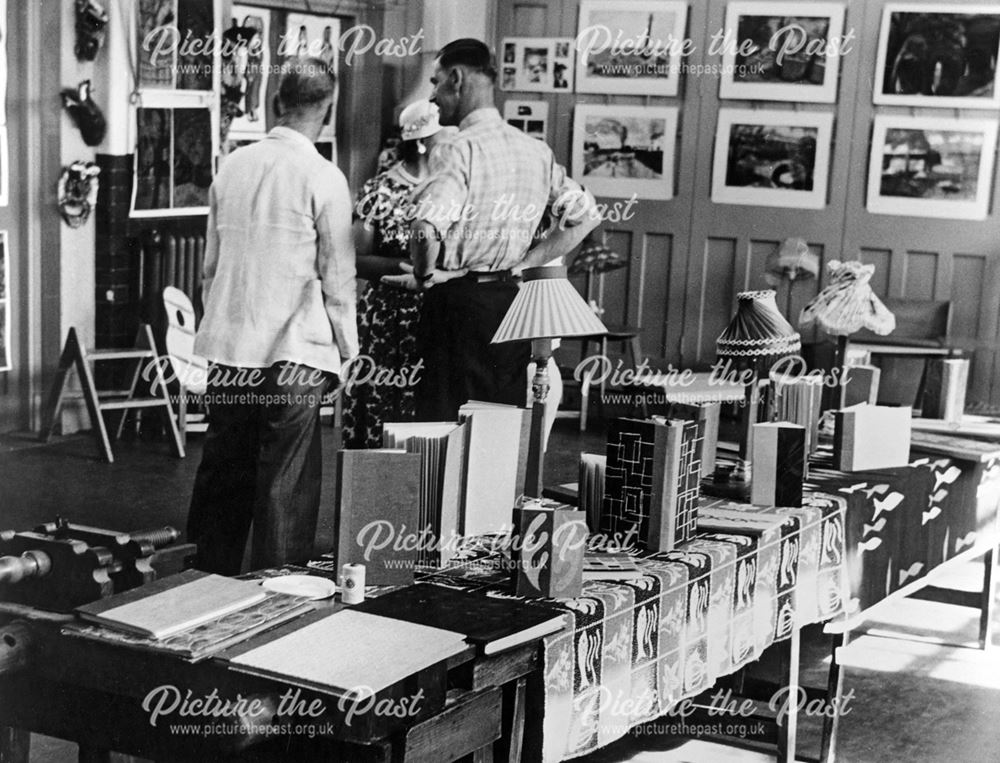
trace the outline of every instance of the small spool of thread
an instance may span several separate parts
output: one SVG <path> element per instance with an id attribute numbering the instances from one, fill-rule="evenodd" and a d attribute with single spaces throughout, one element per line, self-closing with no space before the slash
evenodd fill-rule
<path id="1" fill-rule="evenodd" d="M 340 582 L 342 603 L 348 605 L 359 604 L 365 600 L 365 566 L 361 564 L 349 564 L 343 564 Z"/>

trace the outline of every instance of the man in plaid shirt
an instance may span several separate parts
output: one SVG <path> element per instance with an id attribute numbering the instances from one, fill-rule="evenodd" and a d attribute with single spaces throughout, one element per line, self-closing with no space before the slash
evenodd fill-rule
<path id="1" fill-rule="evenodd" d="M 431 83 L 441 125 L 457 125 L 461 131 L 452 141 L 439 147 L 430 158 L 430 177 L 414 194 L 416 210 L 411 239 L 411 259 L 418 288 L 426 291 L 418 333 L 418 343 L 425 367 L 417 394 L 418 417 L 424 420 L 455 420 L 459 407 L 469 399 L 524 405 L 529 347 L 525 344 L 490 345 L 490 341 L 517 293 L 516 273 L 524 268 L 542 265 L 567 256 L 599 222 L 595 200 L 558 165 L 548 145 L 505 123 L 492 101 L 497 73 L 489 48 L 479 40 L 465 38 L 448 43 L 439 53 Z M 465 277 L 443 280 L 445 271 L 467 270 Z M 543 236 L 538 236 L 545 214 L 553 222 Z"/>

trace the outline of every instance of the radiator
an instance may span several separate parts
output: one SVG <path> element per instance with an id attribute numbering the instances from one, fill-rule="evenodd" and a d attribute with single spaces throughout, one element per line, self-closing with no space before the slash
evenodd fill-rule
<path id="1" fill-rule="evenodd" d="M 170 233 L 162 234 L 157 231 L 151 231 L 142 242 L 143 262 L 143 301 L 154 310 L 161 302 L 163 289 L 168 286 L 179 288 L 189 296 L 194 304 L 198 305 L 205 244 L 204 235 L 177 235 Z"/>

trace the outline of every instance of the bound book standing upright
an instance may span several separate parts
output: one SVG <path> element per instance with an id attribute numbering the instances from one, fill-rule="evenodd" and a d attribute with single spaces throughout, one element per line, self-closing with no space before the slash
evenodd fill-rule
<path id="1" fill-rule="evenodd" d="M 421 456 L 419 511 L 419 532 L 427 531 L 431 537 L 421 543 L 418 558 L 423 564 L 444 565 L 452 555 L 460 534 L 460 514 L 463 485 L 465 442 L 465 425 L 447 422 L 435 423 L 408 422 L 404 423 L 384 423 L 383 428 L 383 440 L 385 448 L 402 449 Z"/>
<path id="2" fill-rule="evenodd" d="M 420 530 L 421 456 L 404 450 L 370 449 L 366 450 L 340 450 L 337 455 L 339 473 L 335 517 L 337 543 L 336 556 L 338 565 L 349 563 L 366 565 L 366 585 L 410 585 L 413 581 L 418 552 L 413 544 L 396 542 Z"/>
<path id="3" fill-rule="evenodd" d="M 264 599 L 267 594 L 258 584 L 188 569 L 178 574 L 159 579 L 138 588 L 78 607 L 76 611 L 81 618 L 111 628 L 154 639 L 163 639 L 223 616 L 251 606 Z"/>
<path id="4" fill-rule="evenodd" d="M 617 419 L 609 428 L 602 531 L 620 538 L 630 534 L 642 539 L 650 550 L 667 551 L 694 536 L 697 518 L 697 501 L 701 475 L 700 448 L 697 423 L 690 421 Z"/>
<path id="5" fill-rule="evenodd" d="M 607 462 L 606 454 L 580 453 L 578 493 L 576 500 L 579 507 L 585 514 L 588 526 L 592 532 L 600 532 L 601 512 L 605 489 L 605 477 Z"/>
<path id="6" fill-rule="evenodd" d="M 459 420 L 465 423 L 467 431 L 465 474 L 460 528 L 465 537 L 510 530 L 513 510 L 517 497 L 523 493 L 526 472 L 531 419 L 531 410 L 508 405 L 470 401 L 459 408 Z"/>
<path id="7" fill-rule="evenodd" d="M 834 467 L 843 471 L 859 471 L 904 466 L 909 463 L 910 440 L 912 421 L 912 411 L 910 407 L 875 406 L 861 404 L 835 412 Z"/>
<path id="8" fill-rule="evenodd" d="M 424 625 L 431 625 L 464 634 L 465 638 L 488 655 L 504 651 L 560 630 L 565 624 L 565 617 L 558 609 L 542 605 L 466 592 L 438 585 L 417 584 L 373 598 L 355 606 L 354 610 Z"/>
<path id="9" fill-rule="evenodd" d="M 785 422 L 754 424 L 752 433 L 754 458 L 752 472 L 751 503 L 758 506 L 777 507 L 801 507 L 803 491 L 805 442 L 805 427 Z"/>

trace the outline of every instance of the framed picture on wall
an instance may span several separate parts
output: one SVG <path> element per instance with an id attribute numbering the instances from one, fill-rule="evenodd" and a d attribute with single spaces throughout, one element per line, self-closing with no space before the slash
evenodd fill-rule
<path id="1" fill-rule="evenodd" d="M 516 38 L 512 37 L 503 39 L 501 47 L 500 81 L 501 89 L 508 91 L 539 92 L 572 92 L 574 72 L 573 61 L 573 38 Z"/>
<path id="2" fill-rule="evenodd" d="M 136 217 L 149 217 L 206 214 L 209 206 L 208 191 L 213 179 L 214 156 L 217 152 L 217 130 L 209 107 L 189 108 L 157 107 L 150 103 L 135 109 L 136 140 L 131 216 Z"/>
<path id="3" fill-rule="evenodd" d="M 215 56 L 220 46 L 211 44 L 217 27 L 214 4 L 198 0 L 137 0 L 135 4 L 135 21 L 138 88 L 186 91 L 214 91 Z"/>
<path id="4" fill-rule="evenodd" d="M 547 138 L 548 108 L 548 103 L 544 101 L 507 100 L 504 104 L 503 111 L 505 121 L 528 135 L 544 142 Z"/>
<path id="5" fill-rule="evenodd" d="M 665 200 L 674 197 L 674 157 L 679 109 L 672 107 L 658 107 L 582 104 L 575 107 L 574 118 L 572 168 L 573 177 L 597 196 L 630 197 Z"/>
<path id="6" fill-rule="evenodd" d="M 872 213 L 956 219 L 983 220 L 988 216 L 998 129 L 997 119 L 965 119 L 883 115 L 875 117 L 870 160 L 867 208 Z"/>
<path id="7" fill-rule="evenodd" d="M 874 98 L 875 104 L 926 107 L 961 108 L 997 108 L 1000 104 L 1000 89 L 997 82 L 997 61 L 1000 54 L 1000 7 L 996 3 L 985 5 L 954 3 L 942 4 L 890 3 L 884 6 L 877 57 Z"/>
<path id="8" fill-rule="evenodd" d="M 10 349 L 11 345 L 10 326 L 10 312 L 11 296 L 9 291 L 10 287 L 8 246 L 7 231 L 0 231 L 0 371 L 7 371 L 11 369 Z"/>
<path id="9" fill-rule="evenodd" d="M 271 62 L 270 40 L 271 14 L 269 10 L 256 7 L 233 4 L 224 37 L 234 43 L 223 47 L 221 86 L 233 94 L 233 101 L 241 113 L 233 118 L 228 133 L 238 139 L 245 137 L 266 134 L 269 108 L 266 102 L 267 85 Z"/>
<path id="10" fill-rule="evenodd" d="M 825 103 L 836 103 L 845 10 L 843 5 L 834 3 L 760 2 L 732 2 L 727 6 L 724 47 L 720 85 L 720 98 Z"/>
<path id="11" fill-rule="evenodd" d="M 667 96 L 676 96 L 679 88 L 679 69 L 686 40 L 687 3 L 670 0 L 581 0 L 577 40 L 577 92 Z"/>
<path id="12" fill-rule="evenodd" d="M 829 171 L 833 118 L 831 113 L 722 109 L 719 113 L 713 168 L 712 201 L 718 203 L 817 209 L 826 207 L 827 181 Z"/>

